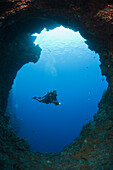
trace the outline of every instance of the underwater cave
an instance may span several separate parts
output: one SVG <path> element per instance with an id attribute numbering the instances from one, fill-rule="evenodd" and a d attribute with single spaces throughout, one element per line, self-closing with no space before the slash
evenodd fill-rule
<path id="1" fill-rule="evenodd" d="M 111 0 L 105 1 L 84 0 L 76 1 L 72 0 L 52 1 L 47 0 L 41 1 L 34 0 L 26 1 L 22 0 L 19 2 L 15 0 L 7 0 L 0 3 L 1 8 L 0 15 L 0 169 L 37 169 L 41 170 L 48 169 L 100 169 L 113 169 L 113 77 L 113 23 L 113 5 Z M 35 96 L 41 97 L 49 91 L 57 89 L 57 97 L 61 105 L 57 106 L 50 104 L 39 103 L 31 98 Z M 69 31 L 64 34 L 65 31 Z"/>
<path id="2" fill-rule="evenodd" d="M 85 43 L 85 39 L 81 36 L 79 32 L 75 32 L 67 28 L 61 26 L 52 30 L 46 31 L 46 29 L 42 30 L 40 34 L 34 34 L 31 36 L 36 36 L 35 45 L 39 45 L 42 50 L 40 57 L 37 63 L 31 63 L 27 64 L 21 68 L 18 72 L 13 85 L 9 99 L 9 103 L 7 109 L 7 113 L 9 112 L 11 119 L 11 123 L 15 132 L 17 131 L 16 135 L 27 140 L 32 151 L 47 152 L 57 152 L 62 151 L 64 147 L 73 143 L 75 138 L 79 137 L 82 127 L 87 123 L 93 119 L 93 115 L 97 112 L 98 108 L 97 105 L 102 97 L 103 91 L 107 90 L 107 84 L 106 79 L 101 73 L 99 66 L 100 65 L 99 56 L 94 52 L 89 50 L 87 45 Z M 40 96 L 55 89 L 56 89 L 58 93 L 58 99 L 61 103 L 61 106 L 54 106 L 51 104 L 47 105 L 35 102 L 32 98 L 33 96 L 38 95 Z"/>

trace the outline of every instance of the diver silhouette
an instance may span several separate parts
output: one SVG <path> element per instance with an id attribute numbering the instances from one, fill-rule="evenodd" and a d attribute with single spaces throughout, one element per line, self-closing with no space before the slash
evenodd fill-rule
<path id="1" fill-rule="evenodd" d="M 47 104 L 52 103 L 56 105 L 62 104 L 60 103 L 59 103 L 56 96 L 57 96 L 57 93 L 55 89 L 54 91 L 50 92 L 49 92 L 45 95 L 42 97 L 33 97 L 33 99 L 35 99 L 40 102 L 45 103 Z"/>

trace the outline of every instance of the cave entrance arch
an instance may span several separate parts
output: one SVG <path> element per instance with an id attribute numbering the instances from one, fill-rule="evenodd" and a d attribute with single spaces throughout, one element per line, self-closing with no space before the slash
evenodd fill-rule
<path id="1" fill-rule="evenodd" d="M 88 105 L 88 103 L 90 103 L 90 100 L 93 100 L 91 99 L 94 92 L 92 92 L 93 90 L 92 90 L 92 87 L 88 89 L 88 91 L 86 92 L 87 93 L 87 101 L 88 101 L 88 103 L 86 102 L 86 105 Z M 85 69 L 85 70 L 88 70 L 86 71 L 87 72 L 87 71 L 91 71 L 90 68 L 92 66 L 90 64 L 89 65 L 85 63 L 85 64 L 83 63 L 83 65 L 82 66 L 80 66 L 81 68 L 79 68 L 80 69 L 82 68 L 82 70 L 83 72 L 85 72 L 83 71 Z M 87 117 L 86 118 L 83 118 L 83 120 L 82 120 L 82 127 L 84 123 L 88 122 L 89 120 L 92 120 L 92 117 L 93 116 L 92 113 L 90 115 L 87 115 Z M 36 130 L 34 130 L 34 128 L 31 127 L 30 133 L 33 133 L 34 136 L 34 131 L 36 131 Z M 95 62 L 95 59 L 97 56 L 95 55 L 94 56 L 92 54 L 89 54 L 89 55 L 92 55 L 91 57 L 94 58 L 94 62 Z M 92 80 L 91 77 L 90 78 L 91 79 L 92 83 L 96 82 L 97 80 L 95 79 L 95 81 L 93 82 L 94 78 L 92 77 Z M 69 133 L 72 131 L 74 132 L 75 131 L 76 131 L 75 128 L 72 129 L 70 129 Z M 18 103 L 15 103 L 16 110 L 18 106 Z M 71 96 L 69 96 L 69 91 L 67 92 L 68 94 L 65 94 L 69 96 L 69 98 L 72 98 Z M 85 83 L 86 79 L 84 81 L 81 81 L 81 84 Z M 71 92 L 71 94 L 73 92 L 71 88 L 71 86 L 69 88 Z M 72 110 L 72 108 L 71 109 L 69 109 L 70 107 L 73 107 L 70 105 L 70 107 L 68 107 L 69 110 L 68 111 L 70 112 L 70 110 Z M 78 132 L 77 136 L 75 135 L 76 137 L 80 135 L 78 135 L 80 133 L 80 131 Z M 78 82 L 78 79 L 77 79 L 77 82 L 74 85 L 76 86 L 77 83 Z M 84 62 L 85 62 L 84 58 L 81 58 L 81 60 L 84 60 Z M 78 99 L 79 97 L 82 97 L 80 93 L 80 96 L 78 95 Z M 84 117 L 84 115 L 82 115 L 82 114 L 79 116 Z M 43 152 L 45 150 L 45 148 L 42 149 Z M 65 114 L 63 115 L 64 117 L 67 116 Z M 80 78 L 82 80 L 82 78 L 80 74 Z M 81 86 L 82 89 L 85 87 Z M 101 81 L 104 81 L 102 80 L 103 78 L 101 78 Z M 77 93 L 77 91 L 76 92 L 74 92 L 74 94 Z M 64 60 L 64 58 L 63 59 L 61 58 L 61 60 Z M 76 129 L 78 128 L 75 125 Z M 52 71 L 56 71 L 52 69 Z M 62 90 L 63 90 L 63 86 L 62 86 Z M 77 102 L 77 98 L 76 98 L 76 102 Z M 67 132 L 68 132 L 68 128 L 67 128 Z M 68 145 L 68 143 L 65 144 L 64 147 L 66 144 Z M 76 51 L 72 52 L 75 53 Z M 39 80 L 40 83 L 41 79 Z M 85 56 L 87 53 L 85 53 Z M 40 59 L 39 59 L 39 62 L 40 62 Z M 96 113 L 96 110 L 94 112 Z M 60 113 L 60 116 L 61 116 L 61 113 Z M 75 139 L 75 137 L 72 138 Z M 49 48 L 48 50 L 50 50 Z M 75 71 L 74 69 L 73 71 Z M 87 110 L 85 112 L 87 112 Z M 87 58 L 86 58 L 87 61 Z M 82 71 L 81 74 L 82 74 Z M 79 75 L 76 75 L 79 76 Z M 88 84 L 86 85 L 87 86 Z M 50 51 L 49 52 L 50 53 Z M 75 55 L 73 54 L 73 55 Z M 52 58 L 52 56 L 51 57 Z M 53 73 L 55 73 L 53 72 Z M 83 74 L 85 74 L 83 73 Z M 88 74 L 86 73 L 86 74 Z M 37 87 L 38 88 L 38 86 Z M 62 92 L 60 91 L 62 93 Z M 82 92 L 83 93 L 83 91 Z M 82 112 L 82 110 L 81 111 Z M 76 112 L 78 112 L 76 111 Z M 91 112 L 93 112 L 91 111 Z M 85 114 L 83 113 L 83 114 Z M 53 116 L 51 115 L 51 116 Z M 72 115 L 71 116 L 72 117 Z M 59 118 L 60 119 L 60 117 Z M 88 119 L 86 120 L 86 119 Z M 68 126 L 68 124 L 67 125 Z M 83 128 L 81 127 L 81 128 Z M 60 129 L 59 130 L 60 131 Z M 65 133 L 67 133 L 65 132 Z M 68 137 L 68 138 L 70 138 Z M 72 48 L 72 47 L 71 47 Z M 72 49 L 71 49 L 72 50 Z M 43 51 L 43 50 L 42 51 Z M 46 51 L 47 52 L 47 51 Z M 52 55 L 52 54 L 51 54 Z M 54 54 L 55 55 L 55 54 Z M 40 56 L 41 57 L 41 56 Z M 88 56 L 89 57 L 89 56 Z M 72 61 L 73 62 L 73 61 Z M 72 63 L 71 63 L 72 64 Z M 77 65 L 76 65 L 77 66 Z M 61 78 L 61 77 L 60 77 Z M 69 77 L 68 77 L 69 78 Z M 83 78 L 84 79 L 84 78 Z M 68 80 L 67 80 L 68 81 Z M 72 81 L 72 80 L 71 80 Z M 66 83 L 66 82 L 65 82 Z M 90 83 L 90 82 L 89 82 Z M 37 84 L 38 85 L 38 84 Z M 60 85 L 61 86 L 61 85 Z M 25 87 L 24 87 L 25 88 Z M 80 91 L 79 92 L 80 92 Z M 102 94 L 101 95 L 102 95 Z M 62 96 L 63 97 L 63 96 Z M 67 96 L 66 96 L 67 97 Z M 96 96 L 95 96 L 96 97 Z M 74 98 L 73 98 L 74 99 Z M 99 102 L 99 101 L 98 102 Z M 68 104 L 68 103 L 67 104 Z M 78 105 L 78 104 L 77 104 Z M 80 107 L 80 106 L 79 106 Z M 85 108 L 85 107 L 84 107 Z M 47 109 L 47 108 L 46 108 Z M 65 110 L 66 111 L 66 110 Z M 40 111 L 39 111 L 40 112 Z M 27 114 L 28 114 L 28 113 Z M 50 115 L 49 115 L 50 116 Z M 49 118 L 50 119 L 50 118 Z M 81 118 L 82 119 L 82 118 Z M 77 123 L 77 122 L 76 122 Z M 31 123 L 30 123 L 31 124 Z M 74 130 L 73 129 L 74 129 Z M 28 132 L 29 133 L 29 132 Z"/>

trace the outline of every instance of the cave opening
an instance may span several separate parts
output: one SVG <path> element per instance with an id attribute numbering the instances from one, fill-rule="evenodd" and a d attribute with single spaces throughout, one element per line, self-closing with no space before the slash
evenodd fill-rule
<path id="1" fill-rule="evenodd" d="M 98 108 L 98 103 L 102 97 L 103 91 L 107 88 L 107 84 L 106 79 L 101 73 L 99 66 L 100 63 L 98 54 L 95 54 L 95 52 L 88 49 L 88 47 L 85 43 L 85 39 L 81 36 L 79 32 L 75 32 L 62 26 L 61 26 L 49 31 L 45 29 L 39 34 L 36 33 L 32 35 L 37 37 L 34 43 L 39 45 L 42 50 L 40 58 L 38 62 L 34 64 L 33 63 L 29 63 L 25 65 L 18 71 L 14 84 L 10 93 L 8 105 L 7 110 L 9 112 L 11 119 L 11 123 L 15 132 L 19 137 L 24 138 L 29 142 L 30 148 L 32 151 L 47 152 L 57 152 L 62 151 L 64 147 L 73 143 L 74 139 L 78 137 L 82 128 L 85 124 L 93 119 L 93 115 L 97 112 Z M 33 100 L 32 97 L 35 96 L 41 96 L 45 95 L 49 91 L 53 90 L 56 89 L 58 94 L 58 99 L 61 103 L 61 105 L 57 106 L 50 104 L 47 105 Z"/>

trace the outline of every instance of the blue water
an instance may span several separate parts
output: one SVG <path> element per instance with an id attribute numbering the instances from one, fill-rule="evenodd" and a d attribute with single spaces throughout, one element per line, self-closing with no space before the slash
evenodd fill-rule
<path id="1" fill-rule="evenodd" d="M 107 85 L 106 78 L 102 76 L 100 71 L 99 64 L 99 56 L 92 51 L 90 51 L 85 43 L 85 39 L 80 36 L 79 32 L 75 32 L 71 30 L 67 29 L 63 27 L 60 27 L 53 30 L 47 32 L 45 28 L 40 35 L 36 34 L 37 38 L 34 45 L 38 44 L 42 49 L 41 55 L 39 60 L 36 64 L 30 63 L 23 66 L 18 72 L 12 88 L 12 106 L 10 106 L 17 117 L 20 121 L 18 136 L 27 139 L 30 145 L 30 149 L 34 151 L 47 152 L 57 152 L 62 150 L 66 146 L 72 144 L 75 138 L 79 136 L 82 126 L 88 122 L 93 119 L 93 115 L 97 112 L 98 108 L 97 104 L 100 100 L 102 96 L 104 89 L 107 89 Z M 43 96 L 49 91 L 55 90 L 56 88 L 58 95 L 58 100 L 62 104 L 57 106 L 53 104 L 44 104 L 32 99 L 33 96 Z"/>

